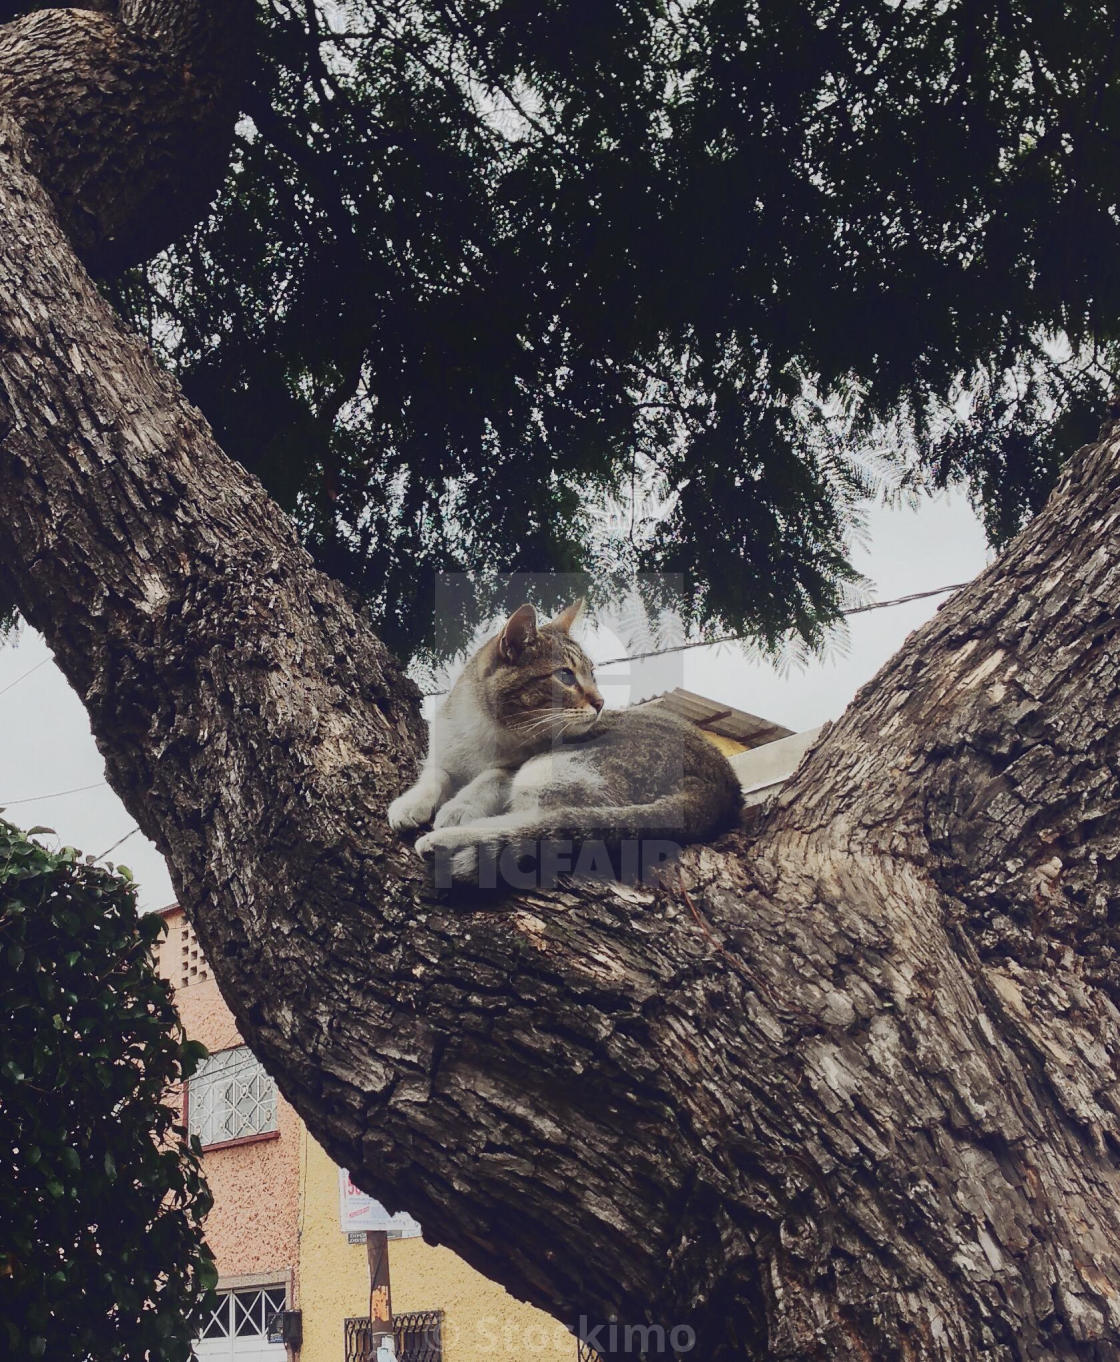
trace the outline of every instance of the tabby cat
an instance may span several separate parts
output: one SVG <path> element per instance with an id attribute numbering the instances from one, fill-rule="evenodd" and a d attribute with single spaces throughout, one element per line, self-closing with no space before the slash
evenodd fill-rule
<path id="1" fill-rule="evenodd" d="M 583 605 L 580 600 L 540 627 L 533 606 L 523 604 L 474 655 L 433 718 L 426 761 L 417 782 L 389 805 L 389 824 L 400 832 L 431 822 L 434 828 L 416 841 L 416 849 L 455 881 L 479 882 L 487 867 L 494 868 L 507 849 L 554 844 L 576 848 L 593 844 L 613 850 L 653 838 L 664 844 L 703 840 L 726 827 L 738 812 L 740 783 L 723 755 L 693 726 L 655 701 L 606 712 L 590 660 L 569 632 Z"/>

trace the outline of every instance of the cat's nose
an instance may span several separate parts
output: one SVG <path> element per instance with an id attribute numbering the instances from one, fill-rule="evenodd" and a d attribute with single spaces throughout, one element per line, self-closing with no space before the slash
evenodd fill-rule
<path id="1" fill-rule="evenodd" d="M 587 697 L 590 703 L 595 709 L 597 714 L 600 713 L 604 705 L 604 700 L 600 695 L 596 694 L 596 695 Z"/>

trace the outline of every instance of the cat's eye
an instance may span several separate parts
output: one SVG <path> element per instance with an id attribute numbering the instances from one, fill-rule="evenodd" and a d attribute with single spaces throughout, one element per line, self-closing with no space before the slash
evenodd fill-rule
<path id="1" fill-rule="evenodd" d="M 577 681 L 575 673 L 569 668 L 559 668 L 554 674 L 561 683 L 567 686 L 574 686 Z"/>

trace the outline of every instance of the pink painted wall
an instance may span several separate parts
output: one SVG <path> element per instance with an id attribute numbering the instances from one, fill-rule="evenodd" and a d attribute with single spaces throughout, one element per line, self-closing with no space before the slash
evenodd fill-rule
<path id="1" fill-rule="evenodd" d="M 301 1128 L 297 1115 L 282 1097 L 278 1097 L 278 1135 L 205 1151 L 202 1159 L 215 1204 L 207 1219 L 205 1234 L 222 1277 L 269 1272 L 291 1283 L 290 1308 L 299 1306 L 297 1273 L 299 1257 L 298 1231 Z M 181 908 L 173 907 L 161 911 L 169 930 L 159 949 L 158 971 L 172 983 L 186 1035 L 203 1043 L 213 1052 L 242 1044 L 233 1017 L 220 995 Z"/>

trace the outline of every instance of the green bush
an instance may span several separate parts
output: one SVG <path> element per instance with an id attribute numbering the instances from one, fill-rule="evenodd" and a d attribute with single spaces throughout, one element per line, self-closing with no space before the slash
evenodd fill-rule
<path id="1" fill-rule="evenodd" d="M 71 848 L 52 853 L 0 819 L 0 1170 L 0 1354 L 9 1359 L 187 1360 L 206 1293 L 215 1281 L 213 1261 L 203 1240 L 202 1221 L 211 1204 L 198 1153 L 168 1101 L 173 1086 L 188 1077 L 205 1050 L 184 1037 L 169 985 L 155 973 L 154 947 L 165 926 L 157 915 L 140 917 L 130 875 L 95 866 Z"/>

